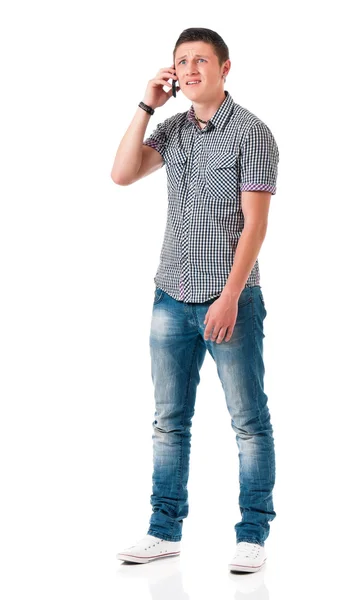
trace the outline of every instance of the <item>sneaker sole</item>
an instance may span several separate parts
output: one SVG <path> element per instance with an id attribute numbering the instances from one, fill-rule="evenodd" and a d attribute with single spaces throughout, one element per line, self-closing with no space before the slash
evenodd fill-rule
<path id="1" fill-rule="evenodd" d="M 266 561 L 266 557 L 265 559 L 260 565 L 256 566 L 246 565 L 234 564 L 230 563 L 229 566 L 229 570 L 233 571 L 244 572 L 255 572 L 262 568 Z"/>
<path id="2" fill-rule="evenodd" d="M 181 551 L 170 553 L 169 553 L 161 555 L 149 556 L 145 557 L 139 556 L 123 553 L 118 553 L 116 556 L 117 559 L 124 561 L 138 563 L 146 563 L 154 560 L 171 557 L 179 556 Z"/>

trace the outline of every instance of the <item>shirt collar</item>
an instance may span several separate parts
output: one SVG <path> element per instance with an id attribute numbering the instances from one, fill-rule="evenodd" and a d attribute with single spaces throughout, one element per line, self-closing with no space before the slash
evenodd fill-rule
<path id="1" fill-rule="evenodd" d="M 227 90 L 224 90 L 226 95 L 224 100 L 215 113 L 208 122 L 207 128 L 211 122 L 213 127 L 222 129 L 229 117 L 233 111 L 234 107 L 234 102 L 230 94 Z M 194 106 L 192 104 L 187 113 L 187 118 L 188 122 L 193 123 L 200 130 L 195 114 Z"/>

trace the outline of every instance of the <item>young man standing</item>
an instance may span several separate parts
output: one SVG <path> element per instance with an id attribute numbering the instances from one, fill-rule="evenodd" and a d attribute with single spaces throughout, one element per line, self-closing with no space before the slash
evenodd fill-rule
<path id="1" fill-rule="evenodd" d="M 264 543 L 269 534 L 269 522 L 275 518 L 272 493 L 275 482 L 275 458 L 273 432 L 264 386 L 263 341 L 263 322 L 267 314 L 261 289 L 258 256 L 266 231 L 271 195 L 275 194 L 279 156 L 277 144 L 269 128 L 255 115 L 235 102 L 224 86 L 231 65 L 227 46 L 216 32 L 201 27 L 184 30 L 175 44 L 173 66 L 160 69 L 155 78 L 149 81 L 144 98 L 119 146 L 112 171 L 112 180 L 121 185 L 129 185 L 166 164 L 168 184 L 168 211 L 165 235 L 156 276 L 150 339 L 150 349 L 156 409 L 153 424 L 153 488 L 151 497 L 152 513 L 146 536 L 116 556 L 122 560 L 144 562 L 180 553 L 183 520 L 188 514 L 188 483 L 191 427 L 201 369 L 207 349 L 215 361 L 236 436 L 239 454 L 239 504 L 242 520 L 235 525 L 237 547 L 229 569 L 252 572 L 260 569 L 266 559 Z M 144 142 L 144 136 L 151 114 L 171 98 L 172 90 L 163 91 L 171 78 L 179 81 L 179 88 L 193 103 L 188 111 L 176 114 L 159 124 Z"/>

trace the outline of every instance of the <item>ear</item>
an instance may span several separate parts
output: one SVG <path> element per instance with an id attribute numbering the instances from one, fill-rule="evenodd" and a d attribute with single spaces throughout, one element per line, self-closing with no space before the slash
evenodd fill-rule
<path id="1" fill-rule="evenodd" d="M 228 74 L 230 72 L 231 62 L 229 58 L 224 64 L 223 71 L 223 77 L 225 81 L 225 78 Z"/>

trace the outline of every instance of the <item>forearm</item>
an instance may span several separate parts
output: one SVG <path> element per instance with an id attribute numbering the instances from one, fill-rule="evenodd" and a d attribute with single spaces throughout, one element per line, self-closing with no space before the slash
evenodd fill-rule
<path id="1" fill-rule="evenodd" d="M 142 160 L 142 147 L 147 126 L 151 115 L 140 107 L 137 107 L 136 112 L 118 147 L 111 174 L 111 177 L 114 182 L 118 183 L 132 179 L 133 176 L 137 174 L 140 168 Z"/>
<path id="2" fill-rule="evenodd" d="M 245 226 L 240 236 L 234 257 L 233 265 L 221 295 L 224 296 L 226 295 L 233 299 L 237 300 L 244 288 L 251 271 L 257 259 L 266 234 L 266 226 L 261 226 L 252 225 Z"/>

